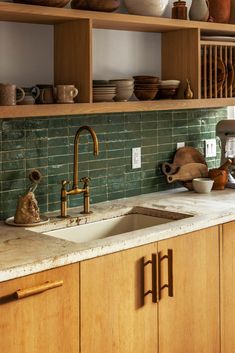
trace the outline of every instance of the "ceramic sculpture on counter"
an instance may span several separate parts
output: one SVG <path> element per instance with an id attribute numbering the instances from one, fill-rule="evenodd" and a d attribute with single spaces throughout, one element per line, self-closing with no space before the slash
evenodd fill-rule
<path id="1" fill-rule="evenodd" d="M 17 207 L 14 219 L 15 224 L 26 224 L 24 225 L 38 223 L 40 222 L 40 213 L 37 201 L 34 192 L 36 189 L 41 179 L 41 175 L 39 171 L 35 170 L 34 170 L 30 173 L 29 178 L 32 183 L 32 184 L 26 194 L 22 196 L 19 196 L 18 201 Z"/>

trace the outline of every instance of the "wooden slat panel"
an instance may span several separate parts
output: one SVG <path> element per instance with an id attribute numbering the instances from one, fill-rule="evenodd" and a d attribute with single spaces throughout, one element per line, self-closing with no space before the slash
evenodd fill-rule
<path id="1" fill-rule="evenodd" d="M 213 94 L 212 92 L 213 86 L 212 77 L 213 63 L 212 50 L 212 46 L 209 46 L 209 98 L 213 98 Z"/>
<path id="2" fill-rule="evenodd" d="M 217 62 L 217 55 L 218 57 L 217 50 L 217 46 L 215 46 L 214 49 L 214 97 L 217 98 L 217 65 L 218 67 Z"/>

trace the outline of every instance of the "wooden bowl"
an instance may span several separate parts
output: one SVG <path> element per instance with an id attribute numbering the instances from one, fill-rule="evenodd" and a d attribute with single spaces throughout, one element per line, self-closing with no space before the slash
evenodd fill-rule
<path id="1" fill-rule="evenodd" d="M 135 81 L 135 83 L 142 83 L 146 84 L 151 83 L 159 83 L 159 77 L 151 76 L 133 76 L 133 77 Z"/>
<path id="2" fill-rule="evenodd" d="M 86 10 L 97 11 L 108 12 L 112 12 L 118 9 L 120 5 L 120 0 L 72 0 L 71 3 L 71 8 L 76 9 Z"/>
<path id="3" fill-rule="evenodd" d="M 69 3 L 70 0 L 12 0 L 16 3 L 26 4 L 33 5 L 43 6 L 54 7 L 61 8 L 65 6 Z"/>
<path id="4" fill-rule="evenodd" d="M 142 101 L 149 100 L 153 100 L 155 98 L 158 91 L 157 89 L 151 90 L 146 90 L 136 89 L 135 88 L 134 93 L 137 99 Z"/>

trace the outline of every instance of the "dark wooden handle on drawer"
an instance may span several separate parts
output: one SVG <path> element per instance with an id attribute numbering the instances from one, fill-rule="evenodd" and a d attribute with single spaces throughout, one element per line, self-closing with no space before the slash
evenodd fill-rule
<path id="1" fill-rule="evenodd" d="M 157 293 L 156 274 L 157 270 L 156 269 L 157 262 L 157 258 L 156 254 L 152 254 L 152 260 L 146 261 L 145 263 L 145 257 L 141 258 L 141 276 L 140 280 L 141 300 L 141 306 L 144 306 L 145 302 L 145 297 L 150 294 L 152 295 L 152 301 L 153 303 L 157 303 Z M 150 264 L 152 265 L 152 288 L 146 291 L 145 290 L 145 267 Z"/>
<path id="2" fill-rule="evenodd" d="M 14 295 L 16 298 L 17 299 L 21 299 L 37 294 L 44 292 L 51 289 L 59 287 L 63 285 L 63 281 L 61 280 L 62 281 L 47 282 L 43 284 L 29 288 L 24 289 L 20 289 L 15 292 Z"/>
<path id="3" fill-rule="evenodd" d="M 169 297 L 173 297 L 173 253 L 172 249 L 168 249 L 167 255 L 162 256 L 161 252 L 158 253 L 158 300 L 161 300 L 161 292 L 164 288 L 168 288 L 168 295 Z M 168 283 L 162 285 L 161 282 L 161 262 L 165 259 L 169 260 L 168 261 Z"/>

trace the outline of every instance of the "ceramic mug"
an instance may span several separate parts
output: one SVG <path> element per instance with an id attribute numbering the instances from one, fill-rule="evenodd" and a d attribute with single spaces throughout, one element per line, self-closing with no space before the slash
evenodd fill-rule
<path id="1" fill-rule="evenodd" d="M 37 84 L 36 87 L 38 87 L 40 91 L 38 98 L 36 99 L 36 103 L 39 104 L 53 104 L 54 102 L 54 96 L 53 85 L 41 84 Z"/>
<path id="2" fill-rule="evenodd" d="M 74 103 L 74 99 L 78 94 L 78 89 L 73 85 L 56 85 L 56 87 L 54 89 L 54 94 L 56 98 L 56 103 Z"/>
<path id="3" fill-rule="evenodd" d="M 32 86 L 34 87 L 23 87 L 24 93 L 25 91 L 25 96 L 23 100 L 18 103 L 18 104 L 23 105 L 32 105 L 34 104 L 36 99 L 38 98 L 40 94 L 40 89 L 36 86 Z M 18 99 L 18 95 L 17 93 L 17 97 Z"/>
<path id="4" fill-rule="evenodd" d="M 6 84 L 0 83 L 0 106 L 14 106 L 19 102 L 20 102 L 24 99 L 25 95 L 25 93 L 23 89 L 13 84 Z M 17 94 L 17 91 L 20 92 L 20 95 Z"/>

